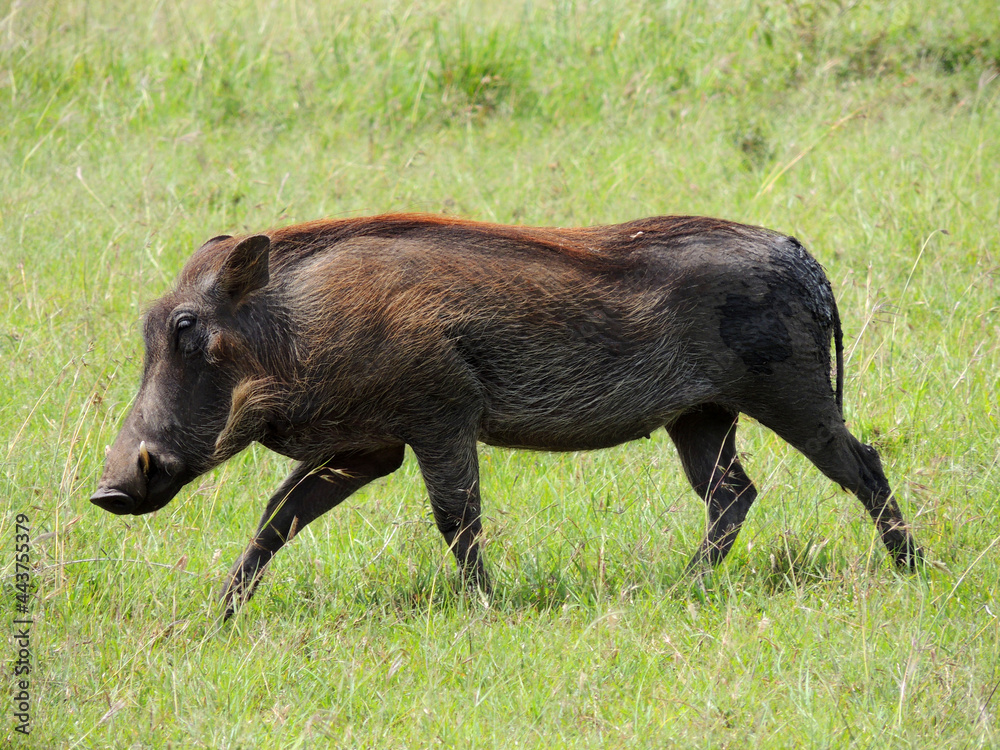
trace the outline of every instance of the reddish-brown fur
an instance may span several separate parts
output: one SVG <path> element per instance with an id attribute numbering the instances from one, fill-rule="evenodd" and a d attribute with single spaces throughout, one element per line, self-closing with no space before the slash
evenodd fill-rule
<path id="1" fill-rule="evenodd" d="M 675 442 L 690 483 L 708 504 L 710 526 L 694 562 L 718 563 L 728 552 L 757 493 L 736 454 L 734 435 L 739 412 L 751 415 L 777 432 L 866 504 L 896 562 L 912 565 L 919 553 L 896 506 L 876 453 L 849 434 L 841 416 L 840 326 L 832 291 L 822 270 L 795 239 L 755 227 L 701 217 L 656 217 L 614 226 L 568 229 L 511 227 L 436 216 L 399 214 L 302 224 L 244 238 L 216 237 L 198 250 L 181 272 L 176 288 L 152 306 L 145 321 L 146 365 L 137 401 L 111 451 L 94 503 L 117 513 L 144 513 L 161 507 L 187 482 L 256 441 L 301 462 L 269 501 L 255 538 L 234 568 L 225 590 L 228 612 L 250 596 L 269 558 L 298 530 L 364 484 L 398 468 L 407 444 L 417 457 L 440 529 L 469 580 L 489 588 L 477 541 L 481 528 L 476 442 L 554 451 L 600 448 L 640 437 L 663 426 Z M 830 385 L 830 338 L 837 344 L 837 388 Z"/>

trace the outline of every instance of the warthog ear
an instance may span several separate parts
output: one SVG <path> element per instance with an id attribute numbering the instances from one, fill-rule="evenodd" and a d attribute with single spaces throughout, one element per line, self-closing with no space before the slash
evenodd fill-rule
<path id="1" fill-rule="evenodd" d="M 218 235 L 208 240 L 203 243 L 202 248 L 204 248 L 219 242 L 232 238 L 232 235 Z"/>
<path id="2" fill-rule="evenodd" d="M 215 282 L 217 288 L 231 298 L 234 303 L 238 303 L 248 294 L 266 285 L 269 279 L 269 271 L 268 267 L 270 240 L 266 235 L 255 235 L 242 239 L 230 252 L 223 263 Z"/>

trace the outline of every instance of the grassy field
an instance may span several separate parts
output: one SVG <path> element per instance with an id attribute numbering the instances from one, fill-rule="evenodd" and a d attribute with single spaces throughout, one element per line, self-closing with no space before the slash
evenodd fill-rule
<path id="1" fill-rule="evenodd" d="M 42 748 L 605 747 L 994 747 L 1000 744 L 1000 520 L 1000 40 L 1000 16 L 991 0 L 949 3 L 749 2 L 316 3 L 306 0 L 225 3 L 17 0 L 0 3 L 0 505 L 5 695 L 16 695 L 16 518 L 23 513 L 31 535 L 30 736 L 17 733 L 16 700 L 0 703 L 0 745 Z M 209 475 L 152 516 L 116 518 L 89 505 L 105 453 L 135 393 L 141 366 L 140 317 L 204 238 L 327 216 L 350 216 L 416 209 L 521 224 L 589 225 L 668 213 L 705 214 L 765 225 L 798 236 L 824 265 L 837 291 L 847 339 L 846 413 L 854 433 L 878 446 L 903 510 L 934 563 L 916 577 L 894 572 L 861 505 L 769 432 L 747 421 L 740 444 L 761 495 L 731 556 L 703 590 L 682 574 L 704 528 L 704 508 L 687 486 L 667 436 L 595 454 L 557 455 L 482 450 L 488 560 L 498 594 L 488 603 L 458 593 L 453 562 L 436 530 L 414 460 L 308 528 L 275 559 L 254 601 L 225 626 L 214 595 L 289 463 L 256 446 Z"/>

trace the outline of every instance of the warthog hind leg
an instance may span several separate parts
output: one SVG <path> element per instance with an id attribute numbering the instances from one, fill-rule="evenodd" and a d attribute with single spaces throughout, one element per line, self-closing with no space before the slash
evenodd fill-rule
<path id="1" fill-rule="evenodd" d="M 707 564 L 716 565 L 724 559 L 735 541 L 745 517 L 757 495 L 756 489 L 741 465 L 735 448 L 735 435 L 738 417 L 737 413 L 715 404 L 707 404 L 685 413 L 666 428 L 678 451 L 686 475 L 693 488 L 707 504 L 708 520 L 706 535 L 690 564 L 689 569 Z"/>
<path id="2" fill-rule="evenodd" d="M 467 587 L 477 587 L 485 593 L 490 593 L 491 586 L 480 552 L 480 538 L 482 531 L 478 460 L 475 437 L 455 435 L 433 445 L 421 443 L 412 445 L 427 488 L 436 524 L 456 558 L 461 575 Z"/>
<path id="3" fill-rule="evenodd" d="M 845 424 L 838 405 L 831 392 L 822 402 L 810 404 L 808 399 L 798 400 L 767 398 L 749 406 L 748 412 L 803 454 L 830 479 L 856 495 L 873 519 L 882 540 L 897 566 L 912 570 L 922 558 L 922 551 L 917 545 L 902 515 L 883 470 L 876 449 L 861 442 L 852 435 Z M 816 385 L 813 392 L 821 392 L 821 387 Z"/>

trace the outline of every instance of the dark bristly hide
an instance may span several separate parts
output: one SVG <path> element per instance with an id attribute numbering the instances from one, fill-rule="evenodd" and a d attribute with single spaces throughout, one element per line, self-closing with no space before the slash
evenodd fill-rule
<path id="1" fill-rule="evenodd" d="M 176 287 L 152 306 L 144 322 L 145 362 L 139 394 L 109 454 L 93 503 L 116 514 L 143 514 L 162 508 L 181 487 L 255 442 L 300 462 L 267 503 L 258 531 L 234 567 L 223 591 L 227 615 L 250 597 L 269 559 L 299 530 L 372 480 L 398 469 L 408 444 L 418 460 L 438 526 L 469 584 L 490 590 L 479 544 L 481 530 L 477 443 L 540 450 L 573 451 L 615 446 L 664 426 L 677 447 L 687 479 L 708 507 L 707 533 L 691 564 L 696 567 L 719 563 L 730 549 L 757 493 L 735 450 L 738 414 L 750 414 L 807 456 L 825 475 L 857 495 L 871 514 L 892 557 L 901 566 L 914 566 L 920 554 L 891 493 L 876 451 L 852 437 L 842 418 L 843 344 L 835 297 L 821 267 L 794 238 L 751 226 L 702 217 L 657 217 L 614 226 L 568 229 L 501 226 L 435 216 L 401 214 L 296 225 L 246 237 L 216 236 L 197 251 L 181 272 Z M 836 355 L 836 384 L 831 384 L 831 343 Z"/>

